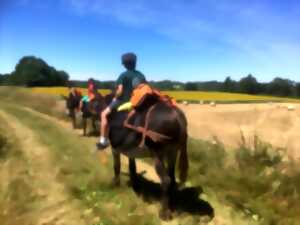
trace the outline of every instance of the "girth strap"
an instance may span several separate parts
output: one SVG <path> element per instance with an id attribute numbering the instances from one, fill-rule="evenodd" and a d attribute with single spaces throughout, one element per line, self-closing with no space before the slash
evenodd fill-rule
<path id="1" fill-rule="evenodd" d="M 152 130 L 148 130 L 149 125 L 150 117 L 151 112 L 153 111 L 156 105 L 157 104 L 153 104 L 148 110 L 146 114 L 145 122 L 145 126 L 143 127 L 139 126 L 135 126 L 129 123 L 130 118 L 135 114 L 135 110 L 131 111 L 124 122 L 124 126 L 127 128 L 132 129 L 140 133 L 142 133 L 142 139 L 139 145 L 139 147 L 143 147 L 145 145 L 145 141 L 146 137 L 149 137 L 152 141 L 157 142 L 171 139 L 171 137 L 165 135 Z"/>

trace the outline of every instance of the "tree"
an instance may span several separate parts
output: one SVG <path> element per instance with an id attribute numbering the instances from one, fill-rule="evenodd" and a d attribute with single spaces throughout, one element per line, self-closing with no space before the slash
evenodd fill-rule
<path id="1" fill-rule="evenodd" d="M 10 78 L 9 74 L 0 74 L 0 85 L 5 85 L 9 84 L 9 76 Z"/>
<path id="2" fill-rule="evenodd" d="M 198 87 L 196 82 L 187 82 L 185 85 L 185 90 L 192 91 L 198 90 Z"/>
<path id="3" fill-rule="evenodd" d="M 44 61 L 42 59 L 31 56 L 27 56 L 22 58 L 16 66 L 15 71 L 11 74 L 10 78 L 10 82 L 14 85 L 33 86 L 65 86 L 69 78 L 68 74 L 63 71 L 58 71 L 53 67 L 50 66 Z"/>
<path id="4" fill-rule="evenodd" d="M 162 81 L 158 81 L 156 82 L 150 81 L 150 84 L 154 87 L 160 90 L 173 90 L 174 86 L 174 82 L 169 80 L 164 80 Z"/>
<path id="5" fill-rule="evenodd" d="M 300 97 L 300 83 L 296 83 L 296 87 L 295 87 L 296 89 L 296 93 L 297 97 Z"/>
<path id="6" fill-rule="evenodd" d="M 292 96 L 293 93 L 295 88 L 294 82 L 290 80 L 278 77 L 273 80 L 273 81 L 268 84 L 268 86 L 267 90 L 268 94 L 272 95 L 281 96 Z"/>
<path id="7" fill-rule="evenodd" d="M 259 91 L 259 84 L 256 79 L 255 77 L 250 74 L 246 77 L 242 78 L 239 82 L 239 90 L 243 93 L 253 94 L 257 94 Z"/>
<path id="8" fill-rule="evenodd" d="M 229 75 L 228 78 L 227 76 L 222 86 L 222 90 L 226 92 L 235 92 L 236 90 L 236 81 L 232 80 L 230 77 Z"/>

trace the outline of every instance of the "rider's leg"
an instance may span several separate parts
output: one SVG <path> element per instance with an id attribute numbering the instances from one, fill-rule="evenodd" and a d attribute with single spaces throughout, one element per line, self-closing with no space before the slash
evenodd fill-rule
<path id="1" fill-rule="evenodd" d="M 80 100 L 79 105 L 79 110 L 77 111 L 81 111 L 83 107 L 83 102 L 84 101 Z"/>
<path id="2" fill-rule="evenodd" d="M 98 144 L 97 142 L 97 148 L 100 149 L 104 149 L 109 146 L 108 135 L 109 131 L 108 120 L 108 116 L 112 111 L 113 110 L 117 109 L 121 104 L 122 103 L 120 100 L 116 99 L 111 102 L 111 103 L 101 114 L 101 134 L 100 139 Z"/>
<path id="3" fill-rule="evenodd" d="M 103 148 L 108 146 L 109 142 L 108 144 L 108 122 L 107 118 L 110 113 L 111 113 L 111 110 L 108 106 L 101 114 L 101 133 L 99 143 L 102 148 L 103 145 Z"/>

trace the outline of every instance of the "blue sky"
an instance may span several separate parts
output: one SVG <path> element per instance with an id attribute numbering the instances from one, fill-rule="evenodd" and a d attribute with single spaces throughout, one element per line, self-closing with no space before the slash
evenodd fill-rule
<path id="1" fill-rule="evenodd" d="M 300 81 L 300 0 L 254 0 L 250 1 L 240 0 L 108 0 L 0 0 L 0 73 L 11 72 L 19 59 L 25 55 L 34 55 L 42 58 L 51 65 L 58 69 L 67 71 L 73 79 L 85 79 L 92 77 L 102 80 L 114 80 L 123 70 L 120 61 L 121 54 L 128 51 L 134 51 L 139 56 L 138 67 L 150 80 L 159 80 L 166 79 L 186 81 L 224 80 L 227 75 L 237 80 L 251 72 L 260 81 L 270 81 L 276 76 L 280 76 L 294 80 Z"/>

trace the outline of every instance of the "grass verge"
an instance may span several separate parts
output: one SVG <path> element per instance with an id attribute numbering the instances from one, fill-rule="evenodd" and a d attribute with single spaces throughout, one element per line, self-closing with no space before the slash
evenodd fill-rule
<path id="1" fill-rule="evenodd" d="M 222 202 L 231 206 L 264 225 L 295 225 L 300 221 L 300 200 L 299 196 L 300 190 L 300 174 L 299 165 L 295 162 L 284 162 L 279 150 L 274 150 L 271 145 L 262 142 L 256 137 L 252 148 L 243 143 L 232 155 L 227 154 L 221 143 L 213 144 L 208 142 L 190 139 L 189 146 L 191 165 L 190 175 L 192 184 L 203 186 L 208 193 L 214 192 Z"/>
<path id="2" fill-rule="evenodd" d="M 9 103 L 31 108 L 40 112 L 43 113 L 62 119 L 66 119 L 62 106 L 60 106 L 64 103 L 61 101 L 59 96 L 53 96 L 42 94 L 37 93 L 33 93 L 29 90 L 31 89 L 16 87 L 0 87 L 0 95 L 1 101 L 4 101 Z"/>

